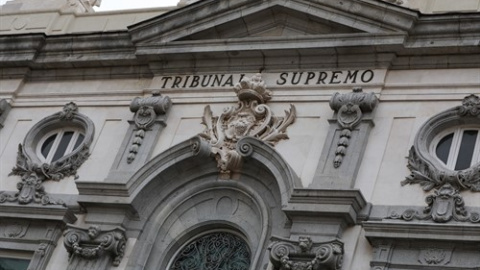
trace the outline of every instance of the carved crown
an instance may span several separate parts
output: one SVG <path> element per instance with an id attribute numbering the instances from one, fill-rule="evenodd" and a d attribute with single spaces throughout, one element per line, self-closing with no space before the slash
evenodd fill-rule
<path id="1" fill-rule="evenodd" d="M 239 100 L 256 100 L 260 103 L 264 103 L 271 99 L 271 95 L 272 95 L 271 91 L 267 89 L 266 83 L 261 79 L 261 74 L 256 74 L 249 78 L 245 77 L 238 83 L 234 86 L 234 90 L 237 95 Z"/>

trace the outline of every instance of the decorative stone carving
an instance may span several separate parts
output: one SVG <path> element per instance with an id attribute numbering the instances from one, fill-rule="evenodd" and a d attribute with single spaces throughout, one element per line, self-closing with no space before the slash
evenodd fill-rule
<path id="1" fill-rule="evenodd" d="M 68 103 L 64 106 L 62 111 L 60 112 L 59 113 L 59 117 L 60 119 L 69 121 L 73 120 L 75 113 L 77 113 L 78 109 L 78 106 L 73 102 L 69 102 L 71 103 Z"/>
<path id="2" fill-rule="evenodd" d="M 412 209 L 408 209 L 402 214 L 392 213 L 389 218 L 396 219 L 400 219 L 410 221 L 414 219 L 423 220 L 433 220 L 434 222 L 443 223 L 453 220 L 461 222 L 465 222 L 480 223 L 480 214 L 475 212 L 469 213 L 465 208 L 464 201 L 456 189 L 455 189 L 449 184 L 445 184 L 432 195 L 427 196 L 426 201 L 428 205 L 423 211 L 423 215 Z"/>
<path id="3" fill-rule="evenodd" d="M 69 225 L 69 229 L 64 234 L 64 245 L 68 252 L 71 260 L 90 260 L 113 259 L 112 263 L 114 266 L 118 266 L 123 258 L 126 242 L 126 238 L 124 229 L 117 227 L 110 230 L 100 230 L 98 226 L 91 226 L 85 229 Z"/>
<path id="4" fill-rule="evenodd" d="M 296 114 L 295 107 L 291 104 L 289 110 L 285 112 L 285 117 L 278 117 L 274 116 L 271 110 L 265 103 L 271 99 L 271 91 L 268 90 L 266 84 L 261 78 L 261 74 L 257 74 L 250 78 L 245 77 L 233 88 L 239 100 L 237 107 L 226 108 L 222 114 L 218 117 L 214 117 L 209 105 L 205 107 L 202 123 L 206 126 L 205 131 L 199 135 L 209 141 L 212 147 L 212 154 L 215 156 L 222 178 L 229 178 L 231 173 L 239 170 L 242 162 L 241 155 L 237 152 L 236 147 L 237 143 L 241 138 L 249 136 L 257 138 L 273 146 L 279 141 L 283 139 L 288 139 L 286 132 L 287 127 L 291 125 L 295 120 Z"/>
<path id="5" fill-rule="evenodd" d="M 337 114 L 337 122 L 342 129 L 335 153 L 335 158 L 333 162 L 334 167 L 337 168 L 342 164 L 343 159 L 346 154 L 347 149 L 351 135 L 352 130 L 358 125 L 364 113 L 373 111 L 373 110 L 378 102 L 378 100 L 374 93 L 364 93 L 362 88 L 356 87 L 352 92 L 345 94 L 335 93 L 330 100 L 330 106 Z"/>
<path id="6" fill-rule="evenodd" d="M 480 191 L 480 164 L 461 171 L 446 170 L 437 164 L 436 159 L 432 157 L 429 151 L 429 141 L 427 138 L 431 139 L 433 134 L 437 134 L 443 129 L 446 124 L 451 122 L 451 125 L 460 124 L 480 124 L 480 98 L 473 94 L 464 98 L 462 105 L 453 108 L 437 115 L 428 120 L 420 129 L 415 140 L 415 143 L 410 150 L 408 158 L 408 167 L 412 173 L 401 183 L 402 185 L 411 184 L 420 184 L 426 192 L 435 188 L 440 188 L 446 184 L 450 184 L 460 191 L 469 189 L 476 192 Z"/>
<path id="7" fill-rule="evenodd" d="M 441 249 L 435 248 L 427 248 L 429 249 L 424 249 L 420 251 L 419 257 L 418 261 L 422 264 L 427 265 L 446 265 L 450 262 L 452 254 L 452 250 Z"/>
<path id="8" fill-rule="evenodd" d="M 171 99 L 167 96 L 162 96 L 157 92 L 153 92 L 152 97 L 142 98 L 138 97 L 133 100 L 130 105 L 130 110 L 135 113 L 134 118 L 134 122 L 136 126 L 135 136 L 129 149 L 129 152 L 127 158 L 127 163 L 132 163 L 136 156 L 139 148 L 142 144 L 145 136 L 145 132 L 148 131 L 153 124 L 156 119 L 158 115 L 162 115 L 167 112 L 171 105 Z"/>
<path id="9" fill-rule="evenodd" d="M 66 177 L 73 176 L 77 179 L 77 170 L 89 156 L 89 146 L 92 140 L 93 134 L 93 123 L 86 117 L 78 113 L 78 109 L 75 103 L 71 102 L 64 106 L 63 110 L 42 120 L 36 125 L 32 129 L 25 138 L 24 145 L 20 144 L 18 149 L 16 165 L 9 175 L 16 175 L 21 176 L 21 181 L 17 185 L 18 192 L 14 194 L 0 193 L 0 203 L 7 201 L 13 202 L 17 201 L 21 204 L 28 204 L 32 202 L 45 204 L 57 204 L 66 205 L 62 200 L 56 201 L 46 194 L 43 186 L 43 182 L 49 180 L 58 181 Z M 35 146 L 31 142 L 39 140 L 37 133 L 43 132 L 51 126 L 57 126 L 64 123 L 72 123 L 70 124 L 84 127 L 86 133 L 85 138 L 78 148 L 71 153 L 51 163 L 41 163 L 36 155 Z"/>
<path id="10" fill-rule="evenodd" d="M 462 105 L 457 107 L 458 114 L 461 116 L 468 116 L 479 117 L 480 115 L 480 97 L 477 96 L 473 94 L 469 95 L 470 96 L 465 97 L 463 101 L 462 100 Z"/>
<path id="11" fill-rule="evenodd" d="M 298 242 L 286 239 L 276 238 L 269 247 L 270 255 L 270 260 L 274 267 L 273 270 L 336 270 L 341 269 L 343 261 L 343 256 L 344 252 L 343 247 L 343 243 L 337 240 L 323 243 L 315 243 L 308 237 L 300 237 Z"/>
<path id="12" fill-rule="evenodd" d="M 6 225 L 4 229 L 3 235 L 8 238 L 23 238 L 25 235 L 28 229 L 29 223 L 26 221 L 16 221 Z"/>

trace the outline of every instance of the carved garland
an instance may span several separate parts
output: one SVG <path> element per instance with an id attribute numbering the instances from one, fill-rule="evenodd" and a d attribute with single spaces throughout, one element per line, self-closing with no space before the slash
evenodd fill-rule
<path id="1" fill-rule="evenodd" d="M 129 149 L 129 153 L 127 157 L 127 163 L 132 163 L 136 157 L 136 156 L 145 136 L 145 132 L 149 130 L 156 120 L 158 115 L 164 115 L 168 110 L 171 105 L 171 101 L 169 97 L 165 97 L 161 96 L 159 92 L 153 92 L 152 97 L 142 98 L 137 97 L 133 100 L 130 105 L 130 110 L 135 113 L 134 118 L 134 122 L 137 129 L 131 145 Z"/>
<path id="2" fill-rule="evenodd" d="M 112 257 L 114 266 L 118 266 L 120 263 L 123 257 L 125 249 L 126 241 L 125 231 L 119 227 L 109 230 L 100 230 L 98 226 L 92 226 L 87 229 L 80 228 L 69 225 L 69 229 L 64 234 L 64 245 L 68 252 L 71 258 L 75 255 L 87 260 L 97 259 L 103 256 L 108 255 Z"/>
<path id="3" fill-rule="evenodd" d="M 337 240 L 323 243 L 315 243 L 308 237 L 300 237 L 298 243 L 287 239 L 276 238 L 273 243 L 269 246 L 270 254 L 270 261 L 273 265 L 275 270 L 338 270 L 342 268 L 344 250 L 343 249 L 343 243 Z"/>
<path id="4" fill-rule="evenodd" d="M 283 139 L 288 139 L 286 132 L 287 127 L 291 125 L 295 120 L 296 114 L 295 107 L 291 104 L 289 111 L 285 111 L 285 117 L 278 117 L 274 116 L 271 110 L 265 103 L 271 99 L 271 91 L 267 90 L 265 82 L 261 78 L 261 74 L 257 74 L 250 78 L 244 78 L 233 88 L 239 100 L 236 107 L 226 108 L 222 114 L 218 117 L 214 117 L 209 105 L 205 107 L 204 114 L 202 121 L 206 128 L 200 136 L 209 141 L 212 147 L 212 154 L 215 156 L 222 178 L 230 178 L 232 172 L 236 172 L 240 169 L 242 161 L 241 155 L 236 151 L 236 144 L 241 138 L 249 136 L 257 138 L 273 146 L 279 141 Z"/>
<path id="5" fill-rule="evenodd" d="M 89 146 L 93 138 L 94 129 L 93 124 L 88 118 L 78 113 L 78 109 L 76 103 L 70 102 L 64 106 L 63 110 L 42 120 L 30 130 L 24 141 L 24 145 L 19 144 L 16 164 L 9 175 L 16 175 L 21 176 L 21 182 L 17 183 L 18 192 L 14 194 L 9 194 L 5 192 L 0 193 L 0 203 L 17 201 L 19 204 L 40 203 L 44 205 L 51 204 L 55 204 L 66 205 L 62 200 L 54 200 L 46 193 L 43 186 L 43 182 L 49 180 L 58 181 L 66 177 L 73 176 L 78 179 L 77 170 L 89 156 Z M 76 125 L 81 126 L 86 132 L 85 138 L 79 147 L 71 153 L 49 164 L 45 163 L 41 164 L 36 156 L 34 148 L 37 147 L 31 143 L 39 140 L 38 135 L 43 129 L 47 129 L 59 125 Z"/>
<path id="6" fill-rule="evenodd" d="M 408 184 L 419 184 L 425 191 L 429 191 L 435 188 L 434 195 L 427 196 L 426 201 L 428 205 L 421 215 L 414 210 L 410 209 L 401 214 L 392 213 L 389 218 L 402 219 L 408 221 L 415 219 L 423 220 L 430 219 L 436 222 L 447 222 L 451 220 L 476 223 L 480 222 L 480 215 L 477 213 L 469 213 L 465 210 L 463 199 L 458 191 L 469 190 L 476 192 L 480 191 L 480 164 L 475 165 L 467 169 L 459 171 L 447 170 L 438 165 L 438 161 L 430 155 L 429 144 L 435 134 L 437 134 L 447 125 L 470 124 L 480 125 L 480 98 L 473 94 L 464 98 L 462 105 L 452 108 L 437 115 L 428 120 L 420 129 L 415 140 L 415 143 L 409 151 L 407 168 L 412 172 L 401 182 L 402 186 Z"/>
<path id="7" fill-rule="evenodd" d="M 337 122 L 342 129 L 335 153 L 335 158 L 333 162 L 334 167 L 336 168 L 340 167 L 342 163 L 347 150 L 353 129 L 358 125 L 364 113 L 373 111 L 378 101 L 374 93 L 364 93 L 361 87 L 356 87 L 352 92 L 345 94 L 335 93 L 330 101 L 330 106 L 337 114 Z"/>

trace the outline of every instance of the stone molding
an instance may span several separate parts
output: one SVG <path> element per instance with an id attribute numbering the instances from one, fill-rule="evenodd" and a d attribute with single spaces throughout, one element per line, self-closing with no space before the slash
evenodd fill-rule
<path id="1" fill-rule="evenodd" d="M 51 206 L 43 207 L 37 212 L 38 208 L 29 206 L 9 205 L 2 204 L 0 207 L 0 249 L 21 252 L 31 252 L 32 254 L 28 268 L 30 270 L 44 270 L 47 266 L 56 246 L 66 222 L 74 222 L 76 219 L 71 212 L 62 207 L 60 210 L 58 206 Z M 51 212 L 42 214 L 42 209 L 50 207 Z"/>
<path id="2" fill-rule="evenodd" d="M 295 121 L 296 115 L 295 107 L 291 104 L 289 110 L 285 112 L 285 117 L 280 117 L 274 116 L 272 110 L 265 103 L 271 99 L 271 93 L 262 79 L 261 74 L 257 74 L 250 78 L 244 77 L 240 82 L 235 85 L 234 90 L 237 95 L 239 101 L 236 107 L 226 108 L 220 116 L 214 117 L 209 105 L 205 107 L 202 123 L 206 127 L 203 133 L 198 135 L 210 142 L 212 154 L 213 154 L 217 162 L 221 178 L 226 179 L 232 178 L 232 174 L 240 172 L 242 164 L 242 159 L 241 155 L 237 150 L 237 142 L 245 137 L 254 137 L 273 146 L 280 140 L 287 139 L 286 129 Z M 244 150 L 240 147 L 240 151 Z"/>
<path id="3" fill-rule="evenodd" d="M 132 204 L 136 199 L 140 199 L 140 194 L 149 181 L 153 181 L 154 176 L 162 174 L 170 168 L 184 164 L 191 166 L 202 166 L 212 158 L 211 144 L 200 136 L 195 136 L 164 151 L 149 161 L 142 167 L 125 183 L 121 183 L 109 181 L 100 182 L 82 181 L 75 181 L 80 194 L 78 200 L 81 205 L 87 207 L 93 206 L 122 207 L 127 211 L 135 215 L 136 211 Z M 237 150 L 241 157 L 249 162 L 261 164 L 267 170 L 277 179 L 281 195 L 282 205 L 288 204 L 289 199 L 295 187 L 301 187 L 301 183 L 299 178 L 281 155 L 270 146 L 264 142 L 252 137 L 243 137 L 237 144 L 237 149 L 244 149 L 242 150 Z M 182 165 L 182 170 L 187 169 Z"/>
<path id="4" fill-rule="evenodd" d="M 7 192 L 0 192 L 0 203 L 8 202 L 18 202 L 19 204 L 40 203 L 43 205 L 54 204 L 67 205 L 61 200 L 55 200 L 44 191 L 43 182 L 48 180 L 59 181 L 65 177 L 74 176 L 78 178 L 76 174 L 78 169 L 89 156 L 89 147 L 93 139 L 94 129 L 93 122 L 87 117 L 77 112 L 78 110 L 76 103 L 70 102 L 64 106 L 63 110 L 55 114 L 45 118 L 32 127 L 25 137 L 23 145 L 19 144 L 16 165 L 8 176 L 17 175 L 21 177 L 21 181 L 17 183 L 18 192 L 11 194 Z M 62 126 L 74 126 L 81 127 L 85 133 L 82 143 L 72 152 L 49 164 L 41 162 L 37 156 L 36 152 L 36 148 L 39 141 L 44 134 L 51 130 L 64 127 Z"/>
<path id="5" fill-rule="evenodd" d="M 87 262 L 91 260 L 97 261 L 112 260 L 112 266 L 118 266 L 123 258 L 126 242 L 125 230 L 119 227 L 107 230 L 102 230 L 97 226 L 91 226 L 88 228 L 84 228 L 76 227 L 72 225 L 68 225 L 68 229 L 64 234 L 64 245 L 68 252 L 70 257 L 69 269 L 75 269 L 87 266 L 82 264 L 82 260 Z M 107 269 L 99 265 L 105 265 L 102 261 L 94 264 L 95 265 L 93 269 Z"/>
<path id="6" fill-rule="evenodd" d="M 414 223 L 397 220 L 371 220 L 363 223 L 363 227 L 365 231 L 365 235 L 373 248 L 373 258 L 370 264 L 372 270 L 404 269 L 409 270 L 419 269 L 432 270 L 465 269 L 476 269 L 480 263 L 480 258 L 478 248 L 480 241 L 480 226 L 477 224 L 458 224 L 448 223 L 444 224 L 432 223 Z"/>
<path id="7" fill-rule="evenodd" d="M 3 125 L 9 112 L 11 109 L 11 105 L 4 99 L 0 99 L 0 129 L 3 128 Z"/>
<path id="8" fill-rule="evenodd" d="M 352 225 L 357 224 L 361 211 L 368 205 L 360 190 L 344 190 L 322 189 L 302 189 L 296 188 L 291 195 L 288 205 L 283 208 L 284 212 L 292 219 L 297 219 L 294 217 L 307 217 L 313 215 L 315 212 L 315 218 L 337 220 L 342 224 Z"/>
<path id="9" fill-rule="evenodd" d="M 273 270 L 338 270 L 342 268 L 344 250 L 343 249 L 343 243 L 337 240 L 321 243 L 313 242 L 311 238 L 303 236 L 296 241 L 274 237 L 272 238 L 272 242 L 268 248 L 270 252 L 270 261 L 274 267 Z"/>
<path id="10" fill-rule="evenodd" d="M 378 100 L 374 93 L 364 93 L 362 88 L 356 87 L 349 93 L 343 94 L 335 93 L 330 100 L 330 106 L 336 113 L 338 125 L 342 128 L 335 152 L 335 158 L 332 165 L 336 168 L 341 166 L 344 157 L 347 153 L 347 148 L 350 143 L 350 139 L 352 135 L 352 130 L 358 125 L 362 118 L 364 113 L 372 112 L 378 102 Z"/>
<path id="11" fill-rule="evenodd" d="M 258 3 L 253 0 L 236 0 L 224 1 L 221 6 L 215 1 L 206 0 L 134 25 L 127 30 L 85 33 L 74 37 L 70 35 L 46 35 L 41 33 L 28 35 L 7 35 L 0 37 L 0 54 L 4 68 L 0 77 L 8 79 L 14 78 L 27 78 L 31 80 L 96 78 L 100 79 L 121 77 L 140 78 L 150 77 L 155 74 L 196 72 L 252 71 L 260 66 L 268 69 L 295 69 L 299 66 L 318 69 L 331 68 L 341 69 L 362 66 L 385 68 L 468 68 L 475 67 L 475 60 L 478 54 L 478 29 L 480 24 L 477 13 L 461 16 L 450 14 L 438 16 L 427 16 L 378 1 L 365 2 L 356 0 L 349 0 L 341 6 L 337 1 L 328 1 L 312 5 L 302 2 L 287 4 L 281 0 Z M 213 26 L 204 24 L 212 20 L 222 23 L 241 18 L 246 15 L 271 9 L 274 3 L 284 9 L 294 9 L 321 21 L 327 19 L 323 14 L 333 14 L 338 23 L 357 29 L 360 33 L 346 35 L 311 35 L 299 36 L 294 39 L 282 37 L 261 38 L 244 36 L 240 38 L 213 40 L 188 40 L 185 35 L 193 34 Z M 321 56 L 318 61 L 311 58 L 312 52 L 333 59 L 341 58 L 343 61 L 326 61 Z M 350 6 L 362 7 L 354 10 L 356 15 L 364 21 L 360 25 L 351 15 Z M 281 54 L 285 61 L 272 61 Z M 181 29 L 190 28 L 191 32 L 179 31 L 177 27 Z M 243 51 L 242 57 L 236 56 L 238 51 Z M 377 14 L 388 14 L 378 19 Z M 450 47 L 458 47 L 454 53 Z M 93 62 L 98 66 L 91 69 Z M 196 19 L 190 20 L 193 15 Z"/>

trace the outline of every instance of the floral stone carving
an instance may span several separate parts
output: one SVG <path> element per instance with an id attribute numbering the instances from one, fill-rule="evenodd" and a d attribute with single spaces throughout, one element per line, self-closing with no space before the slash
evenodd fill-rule
<path id="1" fill-rule="evenodd" d="M 274 267 L 273 270 L 338 270 L 342 268 L 344 250 L 343 249 L 343 243 L 337 240 L 324 243 L 315 243 L 308 237 L 300 237 L 297 242 L 286 239 L 275 238 L 273 242 L 269 247 L 270 253 L 270 260 Z"/>
<path id="2" fill-rule="evenodd" d="M 76 122 L 89 127 L 85 138 L 78 148 L 73 152 L 53 162 L 40 164 L 35 156 L 35 150 L 28 151 L 22 144 L 19 144 L 16 165 L 9 175 L 16 175 L 21 176 L 21 180 L 17 185 L 18 192 L 14 194 L 9 194 L 5 192 L 0 192 L 0 203 L 16 201 L 21 204 L 28 204 L 32 202 L 44 204 L 58 204 L 66 206 L 62 200 L 54 200 L 46 193 L 43 186 L 43 182 L 48 180 L 59 181 L 65 177 L 74 176 L 78 179 L 77 170 L 89 156 L 89 146 L 92 140 L 93 132 L 93 123 L 86 117 L 78 113 L 78 109 L 76 103 L 70 102 L 64 106 L 63 110 L 43 120 L 32 129 L 40 130 L 53 124 L 60 123 L 71 123 Z M 29 138 L 30 131 L 25 141 L 36 140 L 33 138 Z M 30 136 L 35 137 L 35 135 Z"/>
<path id="3" fill-rule="evenodd" d="M 127 163 L 132 163 L 136 157 L 136 156 L 145 136 L 145 132 L 149 130 L 156 120 L 158 115 L 163 115 L 167 112 L 171 105 L 171 101 L 168 96 L 164 97 L 157 92 L 153 92 L 152 97 L 142 98 L 138 97 L 133 100 L 130 105 L 130 110 L 135 113 L 134 118 L 134 122 L 137 129 L 131 145 L 129 149 L 129 153 L 127 157 Z"/>
<path id="4" fill-rule="evenodd" d="M 473 94 L 463 98 L 462 105 L 452 108 L 430 118 L 420 129 L 416 137 L 415 142 L 409 152 L 407 168 L 412 172 L 401 182 L 402 186 L 408 184 L 419 184 L 426 192 L 435 189 L 435 194 L 427 197 L 426 201 L 428 205 L 424 210 L 422 214 L 410 209 L 401 214 L 393 213 L 389 218 L 401 219 L 409 221 L 414 219 L 425 220 L 432 220 L 435 222 L 448 222 L 452 220 L 460 222 L 469 222 L 476 223 L 480 222 L 480 215 L 477 213 L 468 213 L 465 208 L 463 199 L 459 192 L 465 190 L 476 192 L 480 191 L 480 164 L 473 165 L 472 167 L 458 171 L 445 169 L 443 166 L 437 165 L 438 161 L 434 158 L 429 150 L 431 138 L 443 130 L 449 125 L 453 126 L 467 124 L 478 125 L 480 116 L 480 98 Z"/>
<path id="5" fill-rule="evenodd" d="M 429 249 L 422 249 L 420 252 L 418 261 L 422 264 L 427 265 L 446 265 L 450 262 L 453 251 L 452 249 L 446 250 L 448 249 L 431 248 L 427 248 Z"/>
<path id="6" fill-rule="evenodd" d="M 98 259 L 109 255 L 113 260 L 113 265 L 118 266 L 123 258 L 126 242 L 125 231 L 121 228 L 118 227 L 110 230 L 100 230 L 98 226 L 91 226 L 85 229 L 76 227 L 69 225 L 69 229 L 64 234 L 64 245 L 72 259 L 72 256 L 78 256 L 83 259 L 92 260 Z"/>
<path id="7" fill-rule="evenodd" d="M 237 172 L 240 168 L 242 159 L 236 149 L 237 143 L 241 138 L 248 136 L 257 138 L 273 146 L 279 141 L 283 139 L 287 139 L 286 129 L 295 121 L 296 114 L 295 107 L 291 104 L 289 110 L 285 112 L 285 117 L 278 117 L 274 116 L 271 110 L 265 103 L 271 99 L 271 93 L 262 79 L 259 73 L 250 78 L 245 77 L 233 88 L 239 100 L 237 106 L 227 107 L 220 116 L 214 117 L 209 105 L 205 107 L 202 124 L 206 126 L 205 131 L 199 135 L 210 142 L 212 149 L 212 154 L 215 156 L 222 178 L 229 178 L 232 172 Z"/>
<path id="8" fill-rule="evenodd" d="M 400 219 L 410 221 L 414 219 L 421 220 L 433 220 L 434 222 L 443 223 L 453 220 L 461 222 L 465 222 L 480 223 L 480 214 L 475 212 L 469 213 L 465 208 L 464 201 L 456 189 L 454 189 L 450 184 L 446 184 L 432 194 L 426 197 L 426 203 L 429 205 L 423 210 L 423 214 L 411 209 L 406 210 L 403 214 L 393 213 L 389 217 L 393 219 Z"/>
<path id="9" fill-rule="evenodd" d="M 356 87 L 352 92 L 345 94 L 335 93 L 330 100 L 330 106 L 337 114 L 337 121 L 342 129 L 335 153 L 335 157 L 333 163 L 334 167 L 337 168 L 342 164 L 343 159 L 346 154 L 347 148 L 350 142 L 352 131 L 360 122 L 364 113 L 372 112 L 378 102 L 378 100 L 374 93 L 364 93 L 362 88 Z"/>

